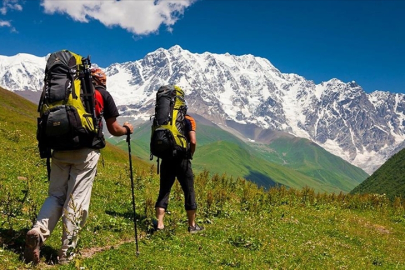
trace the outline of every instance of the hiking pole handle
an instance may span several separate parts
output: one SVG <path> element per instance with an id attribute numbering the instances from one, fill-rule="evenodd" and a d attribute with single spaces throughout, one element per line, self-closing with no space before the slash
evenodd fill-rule
<path id="1" fill-rule="evenodd" d="M 123 125 L 123 126 L 126 130 L 127 131 L 126 136 L 127 134 L 126 141 L 126 142 L 130 144 L 130 137 L 131 133 L 130 129 L 127 125 Z"/>

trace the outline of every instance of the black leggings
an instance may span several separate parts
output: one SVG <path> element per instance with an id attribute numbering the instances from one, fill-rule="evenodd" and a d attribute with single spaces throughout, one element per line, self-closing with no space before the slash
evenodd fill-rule
<path id="1" fill-rule="evenodd" d="M 197 205 L 195 199 L 194 182 L 194 178 L 190 160 L 186 159 L 165 159 L 167 160 L 162 160 L 160 170 L 160 189 L 158 198 L 155 207 L 167 209 L 169 198 L 170 192 L 175 180 L 176 176 L 181 186 L 184 193 L 185 201 L 185 206 L 184 204 L 186 210 L 197 210 Z"/>

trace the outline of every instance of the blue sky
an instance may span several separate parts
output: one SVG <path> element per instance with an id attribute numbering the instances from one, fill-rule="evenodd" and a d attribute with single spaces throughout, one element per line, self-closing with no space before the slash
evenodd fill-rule
<path id="1" fill-rule="evenodd" d="M 376 1 L 356 0 L 326 0 L 302 1 L 286 0 L 282 1 L 270 0 L 123 0 L 86 0 L 79 1 L 65 0 L 2 0 L 0 7 L 0 55 L 12 56 L 18 53 L 27 53 L 40 56 L 62 49 L 68 49 L 83 55 L 91 55 L 92 61 L 104 67 L 113 63 L 139 60 L 147 54 L 161 47 L 167 49 L 176 44 L 193 53 L 211 52 L 216 53 L 229 53 L 235 55 L 251 54 L 266 58 L 283 73 L 296 73 L 317 83 L 336 77 L 344 82 L 355 81 L 367 92 L 382 90 L 397 93 L 405 93 L 405 0 L 380 0 Z"/>

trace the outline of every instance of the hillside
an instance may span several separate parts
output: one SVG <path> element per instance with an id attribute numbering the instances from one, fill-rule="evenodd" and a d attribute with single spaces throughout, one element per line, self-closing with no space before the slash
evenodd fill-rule
<path id="1" fill-rule="evenodd" d="M 76 259 L 70 264 L 65 266 L 54 265 L 59 246 L 62 227 L 60 221 L 41 251 L 41 264 L 36 268 L 21 262 L 26 233 L 31 226 L 47 194 L 47 183 L 45 163 L 38 156 L 35 135 L 36 110 L 35 106 L 14 94 L 0 89 L 0 172 L 0 251 L 1 269 L 146 269 L 190 269 L 190 264 L 195 269 L 363 269 L 405 269 L 403 246 L 405 239 L 404 200 L 397 200 L 393 203 L 380 196 L 318 193 L 308 188 L 299 189 L 281 187 L 264 190 L 248 181 L 212 174 L 206 171 L 196 175 L 196 193 L 198 205 L 198 222 L 207 228 L 203 233 L 195 235 L 188 234 L 181 187 L 176 183 L 172 191 L 169 208 L 170 212 L 166 217 L 164 231 L 153 233 L 151 229 L 159 182 L 154 169 L 144 162 L 134 158 L 134 173 L 136 216 L 132 210 L 131 191 L 127 153 L 109 144 L 103 151 L 93 189 L 88 221 L 81 231 Z M 133 221 L 135 216 L 137 226 L 140 255 L 136 255 Z"/>
<path id="2" fill-rule="evenodd" d="M 405 148 L 389 159 L 375 172 L 363 182 L 352 190 L 350 193 L 353 194 L 359 193 L 363 194 L 366 193 L 385 194 L 388 198 L 393 199 L 396 197 L 400 197 L 405 198 Z"/>
<path id="3" fill-rule="evenodd" d="M 340 158 L 331 154 L 322 148 L 306 139 L 302 139 L 291 136 L 278 136 L 267 143 L 247 143 L 235 135 L 222 129 L 199 116 L 195 116 L 197 120 L 197 138 L 198 142 L 197 151 L 193 163 L 193 167 L 196 173 L 207 170 L 214 174 L 225 174 L 234 178 L 241 177 L 251 181 L 265 188 L 279 185 L 283 185 L 287 187 L 300 188 L 307 186 L 321 192 L 348 192 L 369 176 L 364 171 L 352 165 Z M 134 155 L 155 165 L 155 161 L 149 162 L 150 123 L 146 122 L 135 129 L 133 136 Z M 125 141 L 111 137 L 110 141 L 125 150 L 127 146 Z"/>
<path id="4" fill-rule="evenodd" d="M 317 179 L 321 186 L 325 186 L 336 187 L 340 190 L 347 192 L 355 185 L 361 183 L 368 175 L 361 169 L 328 152 L 314 143 L 305 139 L 299 138 L 278 138 L 263 146 L 259 149 L 255 146 L 262 155 L 263 158 L 297 171 L 314 179 Z"/>

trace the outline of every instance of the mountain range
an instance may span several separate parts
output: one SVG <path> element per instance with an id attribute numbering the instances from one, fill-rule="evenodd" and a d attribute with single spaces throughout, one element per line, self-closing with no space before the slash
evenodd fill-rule
<path id="1" fill-rule="evenodd" d="M 251 55 L 238 56 L 227 54 L 216 54 L 207 52 L 202 54 L 192 53 L 176 45 L 168 49 L 162 48 L 148 54 L 142 59 L 121 63 L 116 63 L 104 68 L 108 77 L 107 86 L 124 116 L 138 120 L 140 124 L 148 120 L 153 112 L 156 89 L 162 84 L 177 84 L 185 90 L 190 113 L 201 116 L 245 141 L 253 143 L 268 143 L 276 138 L 291 136 L 308 139 L 335 155 L 371 174 L 389 158 L 404 147 L 405 101 L 405 95 L 379 91 L 367 93 L 355 82 L 343 82 L 335 78 L 318 84 L 299 75 L 280 72 L 269 60 Z M 0 55 L 0 86 L 36 101 L 41 90 L 46 57 L 40 57 L 24 54 L 9 57 Z"/>

